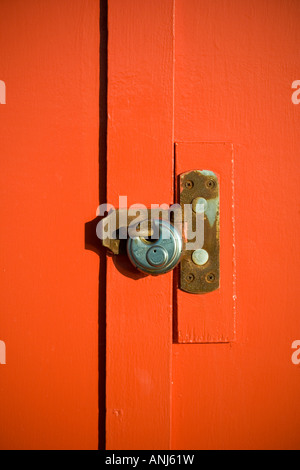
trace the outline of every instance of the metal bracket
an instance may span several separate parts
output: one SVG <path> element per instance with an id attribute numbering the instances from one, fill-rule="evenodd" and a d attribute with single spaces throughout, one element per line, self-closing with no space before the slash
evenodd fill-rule
<path id="1" fill-rule="evenodd" d="M 120 238 L 127 239 L 127 252 L 132 263 L 141 270 L 154 275 L 163 273 L 174 268 L 180 262 L 180 273 L 179 288 L 189 293 L 201 294 L 211 292 L 219 288 L 219 262 L 219 185 L 217 176 L 211 171 L 205 170 L 194 170 L 180 175 L 180 205 L 179 209 L 174 209 L 174 220 L 170 221 L 170 210 L 160 210 L 159 222 L 157 226 L 162 224 L 162 220 L 166 218 L 170 233 L 174 235 L 165 243 L 163 239 L 154 236 L 152 224 L 155 220 L 151 209 L 144 209 L 144 223 L 138 225 L 138 235 L 132 243 L 128 236 L 128 230 L 131 223 L 135 221 L 136 213 L 132 217 L 126 209 L 112 210 L 104 220 L 101 237 L 103 245 L 115 254 L 120 254 Z M 166 266 L 160 267 L 160 258 L 163 254 L 169 257 L 169 264 L 164 260 Z M 114 227 L 114 232 L 106 233 L 105 225 Z M 202 233 L 198 234 L 198 223 L 201 218 Z M 185 226 L 189 227 L 189 234 L 185 233 Z M 191 238 L 191 233 L 195 238 L 195 243 Z M 181 242 L 177 243 L 177 235 Z M 148 260 L 151 253 L 152 259 Z M 149 262 L 152 267 L 148 266 Z"/>
<path id="2" fill-rule="evenodd" d="M 205 170 L 202 171 L 194 170 L 180 175 L 180 203 L 183 213 L 185 204 L 191 204 L 193 208 L 192 212 L 193 226 L 195 226 L 196 214 L 200 211 L 204 212 L 204 237 L 203 246 L 195 250 L 184 250 L 180 264 L 180 289 L 190 293 L 200 294 L 211 292 L 219 288 L 220 273 L 219 262 L 219 250 L 220 246 L 219 225 L 219 184 L 217 176 L 213 172 Z"/>

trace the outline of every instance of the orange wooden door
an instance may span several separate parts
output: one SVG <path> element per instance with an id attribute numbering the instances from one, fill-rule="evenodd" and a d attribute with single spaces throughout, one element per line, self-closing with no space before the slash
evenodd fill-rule
<path id="1" fill-rule="evenodd" d="M 299 277 L 299 192 L 299 111 L 299 4 L 298 0 L 108 0 L 108 4 L 94 0 L 30 0 L 0 1 L 0 50 L 1 200 L 0 399 L 0 448 L 102 448 L 106 429 L 106 449 L 300 448 L 297 432 L 300 423 L 298 355 L 292 362 L 292 346 L 300 337 L 298 281 Z M 99 199 L 119 207 L 119 196 L 127 196 L 127 204 L 172 204 L 176 199 L 177 175 L 192 169 L 207 169 L 217 172 L 220 178 L 221 216 L 221 285 L 217 293 L 195 296 L 178 290 L 178 270 L 158 277 L 145 276 L 135 270 L 125 256 L 110 256 L 100 249 L 100 241 L 95 239 L 95 226 L 84 227 L 94 216 Z M 100 275 L 98 257 L 86 249 L 91 247 L 100 253 Z M 106 421 L 104 417 L 104 385 L 106 389 Z M 100 85 L 100 140 L 99 135 L 99 81 Z M 2 81 L 6 86 L 6 99 L 4 104 Z M 107 17 L 108 41 L 106 52 L 106 13 Z M 6 348 L 6 365 L 1 359 Z"/>
<path id="2" fill-rule="evenodd" d="M 300 37 L 298 22 L 300 11 L 298 1 L 174 0 L 109 0 L 108 7 L 108 150 L 107 200 L 117 207 L 119 195 L 128 195 L 128 204 L 172 203 L 175 198 L 174 186 L 179 174 L 192 169 L 211 169 L 220 175 L 221 210 L 221 285 L 218 293 L 196 296 L 178 290 L 177 271 L 160 277 L 144 277 L 133 270 L 124 258 L 108 258 L 107 274 L 107 449 L 300 448 L 298 432 L 300 421 L 299 391 L 300 387 L 299 367 L 291 361 L 292 344 L 300 335 L 298 283 L 299 279 L 299 194 L 297 184 L 299 177 L 299 139 L 300 109 L 292 100 L 292 85 L 299 76 L 299 56 L 297 50 Z"/>
<path id="3" fill-rule="evenodd" d="M 75 449 L 98 448 L 98 258 L 84 248 L 84 224 L 94 216 L 98 200 L 99 80 L 99 3 L 93 0 L 34 0 L 20 1 L 0 0 L 0 79 L 6 84 L 6 104 L 0 104 L 0 146 L 1 150 L 0 199 L 1 228 L 0 233 L 0 339 L 6 345 L 6 365 L 0 364 L 0 449 Z"/>
<path id="4" fill-rule="evenodd" d="M 297 20 L 300 13 L 299 1 L 256 1 L 218 0 L 213 2 L 176 0 L 175 109 L 175 141 L 228 141 L 232 143 L 234 156 L 235 251 L 236 285 L 236 307 L 227 312 L 234 323 L 234 339 L 227 344 L 222 344 L 217 337 L 217 344 L 173 345 L 173 411 L 172 444 L 175 448 L 300 448 L 298 432 L 300 421 L 299 393 L 300 389 L 299 367 L 291 362 L 292 344 L 300 336 L 299 299 L 298 289 L 299 275 L 299 245 L 297 233 L 299 229 L 299 149 L 300 107 L 292 102 L 292 84 L 299 76 L 299 56 L 297 52 L 300 36 Z M 188 315 L 188 310 L 198 308 L 198 315 L 202 315 L 202 299 L 186 298 L 179 298 L 180 315 Z M 212 308 L 210 313 L 216 323 L 220 312 Z M 221 183 L 221 192 L 230 184 L 229 178 Z M 185 161 L 179 161 L 181 169 Z"/>

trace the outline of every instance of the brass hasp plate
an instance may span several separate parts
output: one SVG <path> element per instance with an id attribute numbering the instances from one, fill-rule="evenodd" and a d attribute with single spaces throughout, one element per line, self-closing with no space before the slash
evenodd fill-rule
<path id="1" fill-rule="evenodd" d="M 216 174 L 211 171 L 205 170 L 194 170 L 180 175 L 180 203 L 183 213 L 185 213 L 185 205 L 192 206 L 192 226 L 195 231 L 198 241 L 194 247 L 188 239 L 186 244 L 186 248 L 183 252 L 180 264 L 180 271 L 179 288 L 187 292 L 197 294 L 202 294 L 211 292 L 219 288 L 220 276 L 220 238 L 219 215 L 219 182 Z M 196 225 L 198 220 L 200 228 Z M 202 230 L 202 236 L 198 233 Z"/>

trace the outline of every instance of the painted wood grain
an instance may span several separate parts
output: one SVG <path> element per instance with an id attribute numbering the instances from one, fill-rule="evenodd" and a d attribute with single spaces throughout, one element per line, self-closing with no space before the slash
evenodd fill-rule
<path id="1" fill-rule="evenodd" d="M 173 197 L 173 0 L 142 1 L 138 0 L 110 0 L 108 4 L 108 104 L 108 202 L 118 208 L 119 196 L 128 196 L 128 205 L 141 203 L 149 207 L 153 203 L 172 203 Z M 128 263 L 125 257 L 109 258 L 107 268 L 107 385 L 106 389 L 107 405 L 107 449 L 168 449 L 170 445 L 171 419 L 171 355 L 172 333 L 172 273 L 159 277 L 139 275 Z"/>
<path id="2" fill-rule="evenodd" d="M 98 260 L 95 254 L 85 250 L 84 225 L 94 217 L 98 201 L 99 79 L 99 2 L 92 0 L 11 1 L 1 0 L 0 5 L 0 47 L 1 53 L 0 78 L 5 82 L 7 94 L 6 104 L 0 107 L 1 160 L 0 183 L 1 254 L 0 259 L 0 337 L 6 344 L 6 365 L 0 365 L 0 447 L 4 449 L 96 449 L 98 444 Z"/>
<path id="3" fill-rule="evenodd" d="M 300 107 L 292 103 L 292 83 L 299 78 L 299 52 L 300 34 L 299 25 L 300 5 L 298 1 L 198 0 L 176 0 L 175 141 L 228 141 L 233 143 L 235 151 L 235 186 L 237 301 L 236 343 L 229 345 L 173 345 L 173 446 L 180 449 L 203 448 L 299 448 L 300 409 L 299 404 L 300 383 L 299 368 L 291 363 L 291 346 L 300 334 L 299 269 L 299 145 Z"/>

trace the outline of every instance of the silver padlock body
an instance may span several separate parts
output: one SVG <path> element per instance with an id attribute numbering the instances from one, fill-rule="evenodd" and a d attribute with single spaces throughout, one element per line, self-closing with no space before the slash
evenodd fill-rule
<path id="1" fill-rule="evenodd" d="M 136 268 L 143 272 L 154 275 L 163 274 L 172 270 L 177 265 L 180 260 L 182 249 L 182 239 L 181 235 L 173 225 L 167 221 L 163 220 L 153 219 L 152 224 L 154 234 L 157 234 L 155 239 L 140 237 L 128 238 L 127 245 L 127 251 L 129 259 Z"/>

